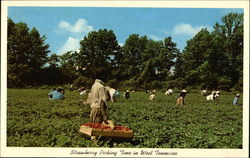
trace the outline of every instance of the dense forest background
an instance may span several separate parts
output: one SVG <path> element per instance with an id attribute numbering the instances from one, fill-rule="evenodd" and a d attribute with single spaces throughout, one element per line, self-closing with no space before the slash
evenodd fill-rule
<path id="1" fill-rule="evenodd" d="M 45 43 L 46 37 L 41 35 L 36 28 L 29 29 L 26 23 L 20 22 L 16 23 L 10 18 L 8 18 L 8 36 L 7 45 L 8 49 L 7 56 L 7 83 L 8 88 L 41 88 L 45 87 L 72 84 L 77 87 L 82 86 L 89 88 L 93 83 L 94 79 L 100 76 L 106 83 L 112 87 L 120 89 L 127 89 L 127 88 L 140 90 L 151 89 L 186 88 L 201 89 L 217 89 L 229 91 L 242 91 L 243 81 L 243 14 L 234 13 L 230 13 L 220 19 L 222 20 L 214 24 L 214 29 L 210 32 L 205 28 L 199 31 L 192 39 L 188 40 L 186 46 L 183 51 L 178 50 L 176 45 L 170 36 L 161 41 L 155 41 L 150 39 L 146 36 L 142 36 L 138 34 L 131 34 L 126 40 L 123 46 L 119 46 L 116 36 L 112 30 L 102 29 L 91 32 L 80 41 L 80 50 L 76 51 L 66 52 L 62 55 L 50 54 L 49 45 Z"/>

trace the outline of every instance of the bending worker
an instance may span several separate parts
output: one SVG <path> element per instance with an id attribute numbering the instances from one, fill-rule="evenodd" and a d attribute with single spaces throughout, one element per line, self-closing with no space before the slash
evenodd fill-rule
<path id="1" fill-rule="evenodd" d="M 61 88 L 56 88 L 58 89 L 54 88 L 49 92 L 48 97 L 49 95 L 49 100 L 63 100 L 65 98 L 64 94 L 64 90 Z"/>

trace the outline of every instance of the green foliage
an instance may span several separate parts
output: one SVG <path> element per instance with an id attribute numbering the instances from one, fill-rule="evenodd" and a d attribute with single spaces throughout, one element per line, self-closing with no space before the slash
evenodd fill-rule
<path id="1" fill-rule="evenodd" d="M 192 86 L 196 88 L 195 86 L 201 86 L 202 88 L 213 89 L 218 89 L 228 90 L 233 87 L 237 87 L 237 89 L 241 89 L 239 85 L 243 84 L 242 80 L 243 62 L 243 14 L 230 13 L 222 18 L 222 24 L 217 23 L 214 25 L 214 29 L 211 33 L 204 29 L 199 32 L 191 39 L 187 41 L 187 45 L 184 49 L 183 54 L 179 54 L 176 61 L 175 76 L 177 79 L 182 78 L 187 81 L 187 85 Z M 180 84 L 183 86 L 184 83 Z"/>
<path id="2" fill-rule="evenodd" d="M 117 98 L 117 102 L 108 102 L 108 113 L 110 118 L 117 124 L 129 127 L 135 132 L 133 140 L 126 140 L 106 138 L 101 138 L 96 146 L 90 139 L 90 137 L 79 132 L 80 125 L 89 121 L 90 107 L 82 104 L 82 102 L 87 96 L 81 96 L 75 91 L 66 91 L 66 99 L 62 101 L 49 101 L 47 95 L 49 90 L 34 90 L 8 89 L 7 108 L 7 146 L 24 147 L 93 147 L 136 148 L 196 148 L 233 149 L 237 148 L 242 150 L 243 136 L 243 110 L 242 106 L 232 106 L 232 100 L 235 95 L 221 95 L 218 102 L 209 102 L 198 93 L 188 93 L 185 99 L 187 105 L 183 106 L 179 106 L 175 105 L 177 92 L 170 96 L 166 96 L 161 92 L 156 92 L 156 99 L 152 102 L 148 102 L 148 94 L 140 92 L 132 93 L 129 101 L 122 97 Z M 239 102 L 242 103 L 242 97 Z"/>
<path id="3" fill-rule="evenodd" d="M 8 19 L 8 40 L 7 44 L 8 54 L 7 58 L 8 64 L 7 70 L 8 72 L 8 87 L 23 87 L 27 85 L 34 85 L 38 84 L 40 77 L 40 73 L 44 64 L 47 62 L 47 55 L 49 46 L 44 43 L 47 37 L 43 36 L 41 37 L 37 29 L 33 27 L 30 31 L 27 24 L 21 22 L 15 23 L 10 19 Z"/>
<path id="4" fill-rule="evenodd" d="M 98 31 L 93 31 L 91 32 L 80 41 L 80 52 L 78 56 L 78 65 L 87 69 L 81 74 L 84 76 L 95 79 L 97 78 L 101 79 L 105 81 L 111 77 L 111 72 L 116 63 L 116 57 L 120 49 L 120 47 L 117 42 L 116 37 L 112 30 L 101 29 Z"/>
<path id="5" fill-rule="evenodd" d="M 145 36 L 139 37 L 139 34 L 133 34 L 126 40 L 125 44 L 122 48 L 122 56 L 120 68 L 122 79 L 129 80 L 130 84 L 134 87 L 145 89 L 152 88 L 161 88 L 163 84 L 158 82 L 163 81 L 169 76 L 168 72 L 169 72 L 172 66 L 174 66 L 174 59 L 179 51 L 176 47 L 176 44 L 172 41 L 171 37 L 167 37 L 164 41 L 156 41 L 150 40 Z"/>

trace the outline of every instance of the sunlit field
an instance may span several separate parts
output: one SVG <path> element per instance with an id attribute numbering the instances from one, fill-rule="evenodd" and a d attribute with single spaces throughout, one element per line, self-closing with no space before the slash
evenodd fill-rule
<path id="1" fill-rule="evenodd" d="M 90 137 L 79 132 L 81 124 L 89 122 L 90 107 L 82 103 L 88 96 L 80 96 L 78 92 L 65 91 L 66 99 L 61 101 L 49 101 L 47 95 L 50 90 L 18 89 L 8 89 L 7 108 L 7 145 L 21 147 L 105 147 L 148 148 L 224 148 L 242 148 L 242 127 L 243 119 L 242 96 L 240 99 L 240 106 L 231 105 L 234 95 L 226 95 L 222 93 L 218 102 L 208 101 L 198 93 L 188 93 L 185 100 L 186 105 L 182 106 L 175 105 L 177 93 L 170 96 L 164 95 L 164 92 L 156 92 L 156 100 L 149 102 L 148 99 L 149 94 L 141 92 L 130 93 L 131 97 L 128 101 L 121 95 L 116 102 L 108 102 L 108 111 L 109 119 L 113 120 L 116 124 L 126 126 L 133 130 L 135 134 L 133 138 L 129 140 L 109 138 L 100 138 L 98 143 L 93 143 L 90 139 Z"/>

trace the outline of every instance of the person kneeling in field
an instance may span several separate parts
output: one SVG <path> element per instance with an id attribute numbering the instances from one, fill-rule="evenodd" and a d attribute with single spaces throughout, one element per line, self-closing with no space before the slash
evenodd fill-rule
<path id="1" fill-rule="evenodd" d="M 106 91 L 107 91 L 104 86 L 104 82 L 99 79 L 96 79 L 95 82 L 92 87 L 91 90 L 88 100 L 88 102 L 90 105 L 91 109 L 90 118 L 91 122 L 96 123 L 102 123 L 106 125 L 109 125 L 113 130 L 114 126 L 114 125 L 112 121 L 110 120 L 108 120 L 107 112 L 107 102 L 106 102 L 108 98 Z M 91 140 L 96 139 L 96 136 L 91 136 Z"/>
<path id="2" fill-rule="evenodd" d="M 152 92 L 148 99 L 149 101 L 153 101 L 155 97 L 155 96 L 154 92 Z"/>
<path id="3" fill-rule="evenodd" d="M 186 90 L 182 90 L 178 97 L 177 98 L 177 105 L 185 105 L 184 99 L 186 95 L 187 91 Z"/>
<path id="4" fill-rule="evenodd" d="M 49 100 L 63 100 L 65 98 L 64 95 L 64 90 L 60 88 L 55 89 L 54 87 L 53 89 L 50 93 L 49 91 L 48 97 L 49 95 Z"/>
<path id="5" fill-rule="evenodd" d="M 238 103 L 240 96 L 240 94 L 236 94 L 236 95 L 233 101 L 233 105 L 240 105 Z"/>

